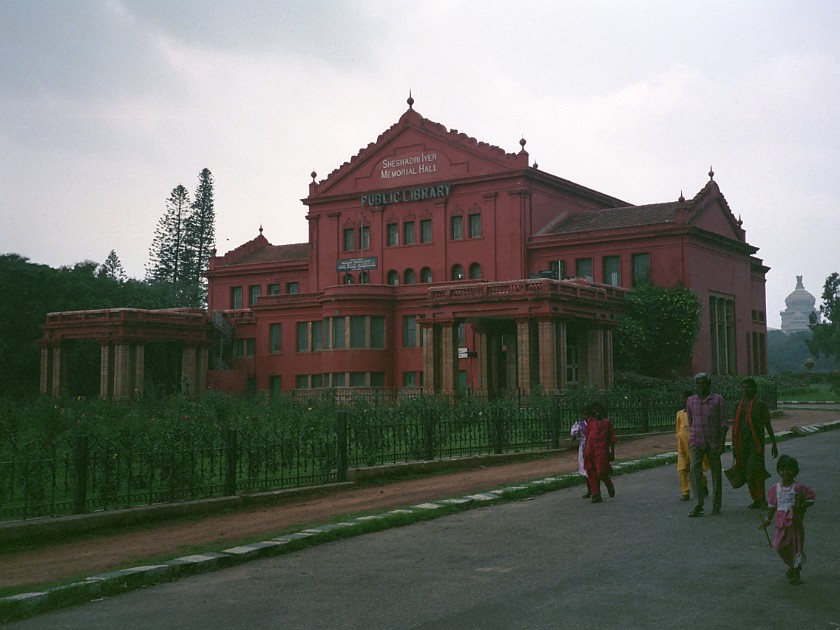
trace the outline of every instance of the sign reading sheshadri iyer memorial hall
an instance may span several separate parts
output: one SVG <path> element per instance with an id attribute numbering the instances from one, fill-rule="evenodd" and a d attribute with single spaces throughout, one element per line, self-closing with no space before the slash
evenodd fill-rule
<path id="1" fill-rule="evenodd" d="M 387 158 L 382 160 L 382 169 L 380 173 L 380 179 L 392 179 L 412 175 L 425 174 L 437 172 L 437 167 L 436 162 L 438 157 L 436 153 L 431 152 L 406 157 L 396 158 Z"/>

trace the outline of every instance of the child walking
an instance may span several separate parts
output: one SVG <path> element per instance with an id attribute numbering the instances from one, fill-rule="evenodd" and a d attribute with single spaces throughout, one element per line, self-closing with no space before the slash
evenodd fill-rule
<path id="1" fill-rule="evenodd" d="M 578 464 L 579 472 L 585 479 L 587 476 L 584 460 L 584 454 L 586 442 L 586 424 L 590 414 L 589 407 L 585 407 L 582 411 L 583 418 L 577 421 L 571 426 L 571 437 L 579 440 L 578 451 Z M 587 492 L 581 497 L 585 499 L 591 498 L 592 494 L 588 484 L 588 478 L 587 480 Z"/>
<path id="2" fill-rule="evenodd" d="M 783 454 L 777 461 L 777 471 L 781 479 L 769 489 L 767 499 L 769 507 L 768 514 L 763 518 L 761 527 L 766 529 L 773 521 L 775 516 L 775 532 L 773 546 L 787 567 L 786 576 L 794 586 L 801 584 L 801 570 L 805 560 L 804 543 L 805 538 L 804 525 L 805 511 L 815 503 L 815 491 L 809 485 L 795 481 L 800 469 L 796 459 Z"/>
<path id="3" fill-rule="evenodd" d="M 610 497 L 615 497 L 615 489 L 612 481 L 608 475 L 613 471 L 610 462 L 614 460 L 616 436 L 614 429 L 609 419 L 604 417 L 604 410 L 602 404 L 595 402 L 590 408 L 591 414 L 586 423 L 586 442 L 584 450 L 584 461 L 592 503 L 598 503 L 602 502 L 600 487 L 600 482 L 603 481 Z"/>

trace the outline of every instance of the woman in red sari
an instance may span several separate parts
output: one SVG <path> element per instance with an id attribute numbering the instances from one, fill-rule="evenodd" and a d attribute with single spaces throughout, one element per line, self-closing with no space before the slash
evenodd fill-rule
<path id="1" fill-rule="evenodd" d="M 602 405 L 596 402 L 590 407 L 591 415 L 587 420 L 586 431 L 587 438 L 584 453 L 584 462 L 587 474 L 589 488 L 592 495 L 591 503 L 598 503 L 602 502 L 600 486 L 602 480 L 610 497 L 615 496 L 615 489 L 612 481 L 609 476 L 612 471 L 610 462 L 614 460 L 616 436 L 614 429 L 609 419 L 604 417 L 604 410 Z"/>

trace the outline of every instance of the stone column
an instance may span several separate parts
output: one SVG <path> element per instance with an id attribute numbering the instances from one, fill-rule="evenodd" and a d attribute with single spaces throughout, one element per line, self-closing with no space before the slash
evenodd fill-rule
<path id="1" fill-rule="evenodd" d="M 516 318 L 517 332 L 517 386 L 520 391 L 525 394 L 530 393 L 531 359 L 530 320 L 527 318 Z"/>
<path id="2" fill-rule="evenodd" d="M 558 371 L 556 321 L 552 318 L 540 318 L 538 321 L 539 365 L 540 383 L 544 393 L 552 393 L 558 391 Z"/>
<path id="3" fill-rule="evenodd" d="M 181 375 L 183 394 L 193 394 L 196 390 L 196 347 L 184 347 L 182 350 L 182 366 Z"/>
<path id="4" fill-rule="evenodd" d="M 458 364 L 457 357 L 457 328 L 454 320 L 440 322 L 441 331 L 440 352 L 441 388 L 441 392 L 445 394 L 453 394 L 456 390 L 457 376 L 456 372 Z"/>
<path id="5" fill-rule="evenodd" d="M 50 391 L 50 357 L 51 349 L 47 346 L 42 346 L 40 350 L 40 391 L 41 395 L 47 395 Z"/>
<path id="6" fill-rule="evenodd" d="M 63 379 L 65 375 L 65 363 L 61 346 L 52 347 L 52 361 L 51 370 L 52 374 L 51 391 L 53 397 L 59 397 L 62 393 L 64 386 Z"/>
<path id="7" fill-rule="evenodd" d="M 196 393 L 200 393 L 206 390 L 207 373 L 209 362 L 209 351 L 207 347 L 200 347 L 196 349 L 198 354 L 197 359 L 196 388 Z"/>
<path id="8" fill-rule="evenodd" d="M 602 333 L 604 341 L 604 351 L 603 355 L 604 367 L 604 387 L 608 388 L 612 387 L 614 380 L 614 368 L 613 329 L 604 329 Z"/>
<path id="9" fill-rule="evenodd" d="M 604 355 L 603 346 L 603 338 L 602 329 L 592 328 L 587 331 L 587 383 L 591 386 L 600 389 L 604 388 L 604 380 L 603 359 Z"/>
<path id="10" fill-rule="evenodd" d="M 145 359 L 145 345 L 137 345 L 134 349 L 134 365 L 133 388 L 133 395 L 137 397 L 142 397 L 144 393 L 144 381 Z"/>
<path id="11" fill-rule="evenodd" d="M 567 362 L 567 327 L 565 321 L 557 321 L 556 324 L 558 364 L 558 373 L 557 386 L 560 391 L 564 391 L 567 387 L 567 372 L 566 368 Z"/>
<path id="12" fill-rule="evenodd" d="M 435 393 L 435 359 L 436 353 L 440 351 L 435 344 L 434 326 L 431 321 L 418 320 L 423 338 L 423 368 L 424 372 L 423 381 L 423 392 L 429 394 Z"/>
<path id="13" fill-rule="evenodd" d="M 491 365 L 489 354 L 488 337 L 487 332 L 484 328 L 473 325 L 472 329 L 476 337 L 477 371 L 478 369 L 477 380 L 477 388 L 476 393 L 480 395 L 487 395 L 490 389 L 489 384 L 490 365 Z"/>
<path id="14" fill-rule="evenodd" d="M 112 386 L 112 372 L 113 368 L 111 363 L 112 347 L 106 342 L 101 342 L 100 361 L 100 398 L 105 399 L 109 399 L 112 395 L 113 391 Z"/>
<path id="15" fill-rule="evenodd" d="M 132 375 L 130 367 L 130 346 L 124 343 L 114 345 L 113 398 L 126 398 L 130 395 L 131 379 Z"/>

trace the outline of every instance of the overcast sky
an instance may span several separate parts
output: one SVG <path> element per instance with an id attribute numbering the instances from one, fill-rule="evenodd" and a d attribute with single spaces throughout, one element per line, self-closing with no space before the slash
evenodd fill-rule
<path id="1" fill-rule="evenodd" d="M 143 278 L 153 233 L 172 188 L 181 183 L 193 194 L 200 169 L 208 167 L 215 177 L 217 246 L 221 254 L 258 235 L 259 226 L 274 245 L 307 241 L 304 198 L 313 169 L 321 180 L 400 118 L 410 89 L 422 116 L 514 153 L 522 136 L 540 169 L 638 205 L 694 196 L 707 182 L 710 165 L 729 204 L 770 271 L 767 284 L 768 324 L 778 328 L 785 298 L 794 288 L 796 275 L 804 275 L 805 287 L 819 299 L 826 276 L 840 269 L 840 2 L 661 1 L 405 1 L 313 2 L 266 0 L 0 0 L 0 253 L 14 253 L 56 267 L 90 259 L 101 263 L 114 248 L 130 277 Z"/>

